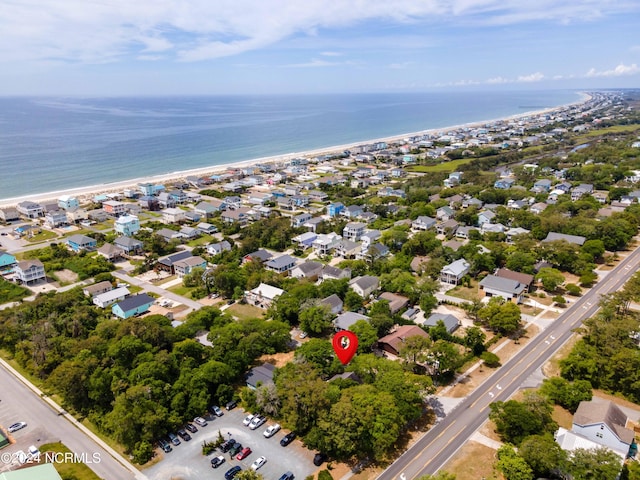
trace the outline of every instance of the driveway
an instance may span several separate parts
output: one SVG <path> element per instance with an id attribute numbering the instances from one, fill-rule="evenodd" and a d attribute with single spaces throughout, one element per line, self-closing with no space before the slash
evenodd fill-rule
<path id="1" fill-rule="evenodd" d="M 241 409 L 237 408 L 231 411 L 224 411 L 223 417 L 213 417 L 207 416 L 208 426 L 198 427 L 198 432 L 192 434 L 192 440 L 173 447 L 173 451 L 166 453 L 157 450 L 162 459 L 144 471 L 149 480 L 165 480 L 171 478 L 190 480 L 209 478 L 223 480 L 225 471 L 236 465 L 240 465 L 243 470 L 249 469 L 252 463 L 260 456 L 265 456 L 268 462 L 257 471 L 267 479 L 278 480 L 283 473 L 290 471 L 301 480 L 314 473 L 318 469 L 313 464 L 314 452 L 303 447 L 300 441 L 296 440 L 286 447 L 282 447 L 279 442 L 287 432 L 281 431 L 268 439 L 263 436 L 264 429 L 273 422 L 268 422 L 254 431 L 243 425 L 242 421 L 247 414 Z M 204 441 L 215 441 L 219 431 L 226 440 L 230 435 L 245 447 L 250 447 L 253 451 L 244 461 L 239 461 L 218 450 L 206 457 L 202 455 L 202 445 Z M 225 463 L 217 469 L 212 469 L 210 462 L 212 458 L 221 455 L 225 456 Z"/>

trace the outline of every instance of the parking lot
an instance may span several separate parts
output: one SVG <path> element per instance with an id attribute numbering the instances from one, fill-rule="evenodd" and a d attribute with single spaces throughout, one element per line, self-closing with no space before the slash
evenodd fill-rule
<path id="1" fill-rule="evenodd" d="M 260 456 L 265 456 L 268 462 L 257 471 L 268 480 L 278 480 L 286 471 L 291 471 L 297 479 L 303 479 L 317 470 L 313 463 L 314 452 L 304 448 L 298 438 L 287 447 L 280 446 L 280 441 L 288 431 L 282 429 L 270 438 L 264 438 L 263 431 L 274 422 L 269 421 L 255 430 L 251 430 L 242 423 L 247 414 L 240 407 L 230 411 L 224 410 L 224 415 L 220 417 L 207 416 L 208 425 L 204 427 L 197 426 L 198 432 L 191 434 L 192 440 L 173 447 L 173 451 L 166 453 L 156 450 L 161 460 L 142 472 L 151 480 L 177 479 L 192 480 L 204 478 L 210 478 L 223 480 L 225 472 L 238 464 L 244 470 L 249 469 L 252 463 Z M 246 459 L 239 461 L 217 450 L 206 457 L 202 455 L 202 445 L 204 441 L 216 441 L 219 431 L 225 439 L 233 438 L 244 446 L 251 448 L 252 452 Z M 225 463 L 216 469 L 211 468 L 211 459 L 220 455 L 225 456 Z"/>

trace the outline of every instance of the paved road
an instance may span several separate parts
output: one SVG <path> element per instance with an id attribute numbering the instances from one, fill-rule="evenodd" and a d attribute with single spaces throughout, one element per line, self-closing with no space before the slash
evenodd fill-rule
<path id="1" fill-rule="evenodd" d="M 602 280 L 581 298 L 568 310 L 551 324 L 548 328 L 530 342 L 526 346 L 467 397 L 445 418 L 436 425 L 377 478 L 381 480 L 411 480 L 426 474 L 433 474 L 447 462 L 464 443 L 488 418 L 489 404 L 495 401 L 505 401 L 519 389 L 523 382 L 547 361 L 572 335 L 572 330 L 579 326 L 583 320 L 594 315 L 598 309 L 600 295 L 619 290 L 630 277 L 637 271 L 640 264 L 640 249 L 633 252 Z"/>
<path id="2" fill-rule="evenodd" d="M 33 391 L 6 368 L 4 364 L 0 363 L 0 383 L 2 387 L 0 409 L 0 423 L 5 427 L 17 421 L 25 421 L 29 425 L 24 429 L 14 433 L 16 443 L 3 449 L 3 454 L 10 453 L 15 453 L 20 450 L 25 451 L 31 445 L 39 446 L 45 443 L 60 441 L 66 445 L 70 450 L 85 459 L 89 459 L 93 463 L 85 462 L 100 478 L 111 480 L 124 480 L 145 479 L 144 475 L 137 471 L 122 458 L 117 459 L 91 437 L 86 434 L 72 417 L 68 415 L 61 415 L 47 402 Z M 0 472 L 4 469 L 13 469 L 15 465 L 5 464 L 0 466 Z M 99 457 L 98 461 L 93 462 L 94 452 Z"/>

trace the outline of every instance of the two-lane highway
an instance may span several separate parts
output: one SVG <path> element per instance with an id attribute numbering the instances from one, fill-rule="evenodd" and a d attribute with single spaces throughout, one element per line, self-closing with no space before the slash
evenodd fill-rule
<path id="1" fill-rule="evenodd" d="M 465 399 L 446 417 L 438 423 L 378 477 L 379 480 L 389 480 L 393 479 L 410 480 L 426 474 L 432 474 L 442 467 L 464 443 L 488 418 L 489 406 L 494 401 L 505 401 L 518 390 L 523 383 L 535 370 L 539 368 L 570 338 L 574 329 L 580 326 L 583 320 L 594 315 L 599 308 L 599 296 L 620 290 L 628 279 L 637 271 L 640 264 L 640 249 L 634 251 L 604 278 L 547 328 L 532 340 Z"/>

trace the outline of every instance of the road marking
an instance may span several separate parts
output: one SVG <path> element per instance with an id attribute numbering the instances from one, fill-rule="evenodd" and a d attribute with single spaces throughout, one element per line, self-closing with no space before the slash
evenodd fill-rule
<path id="1" fill-rule="evenodd" d="M 488 393 L 491 398 L 495 398 L 493 397 L 495 396 L 493 392 L 488 392 Z"/>
<path id="2" fill-rule="evenodd" d="M 406 474 L 402 473 L 400 475 L 400 480 L 407 480 L 405 475 Z"/>
<path id="3" fill-rule="evenodd" d="M 545 344 L 549 345 L 551 343 L 547 340 L 545 340 Z"/>
<path id="4" fill-rule="evenodd" d="M 498 384 L 497 383 L 496 387 L 498 390 L 502 390 L 502 387 Z"/>
<path id="5" fill-rule="evenodd" d="M 553 340 L 555 340 L 556 337 L 552 335 L 550 335 L 550 338 Z"/>

